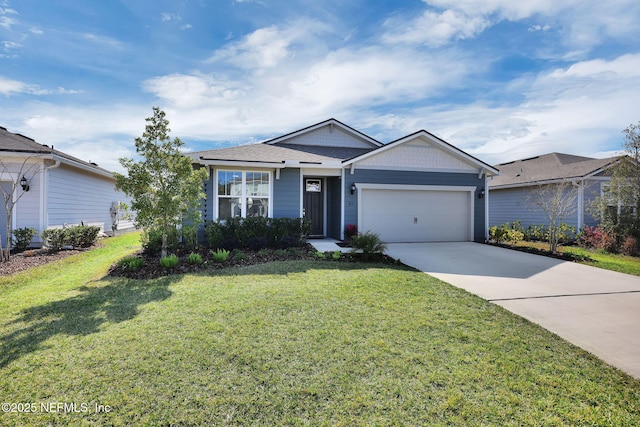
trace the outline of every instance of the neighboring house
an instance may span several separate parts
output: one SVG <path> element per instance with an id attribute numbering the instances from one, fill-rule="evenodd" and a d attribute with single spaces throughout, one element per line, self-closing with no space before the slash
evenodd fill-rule
<path id="1" fill-rule="evenodd" d="M 83 161 L 35 141 L 22 135 L 9 132 L 0 126 L 0 183 L 9 194 L 15 184 L 14 200 L 17 200 L 12 214 L 11 229 L 30 227 L 35 228 L 39 233 L 48 228 L 58 228 L 73 224 L 98 225 L 108 234 L 112 234 L 114 225 L 121 229 L 132 227 L 132 222 L 119 218 L 118 203 L 126 200 L 125 195 L 115 190 L 115 179 L 110 171 L 100 168 L 97 164 Z M 0 213 L 0 232 L 3 248 L 6 241 L 6 215 L 3 203 Z M 19 183 L 23 177 L 27 185 L 23 188 Z M 41 241 L 39 236 L 34 239 L 35 246 Z"/>
<path id="2" fill-rule="evenodd" d="M 500 175 L 489 180 L 489 221 L 491 227 L 520 220 L 525 228 L 531 225 L 549 224 L 544 212 L 535 208 L 530 200 L 532 195 L 540 185 L 568 182 L 575 186 L 577 192 L 575 213 L 562 221 L 578 230 L 585 226 L 596 226 L 598 221 L 587 211 L 591 203 L 600 194 L 603 188 L 610 180 L 609 169 L 618 161 L 618 157 L 598 159 L 559 153 L 548 154 L 501 164 L 494 166 L 500 170 Z"/>
<path id="3" fill-rule="evenodd" d="M 459 241 L 485 241 L 488 227 L 486 199 L 487 177 L 499 174 L 496 169 L 423 130 L 386 144 L 380 142 L 334 119 L 331 119 L 262 143 L 190 153 L 195 163 L 207 167 L 211 175 L 205 189 L 204 221 L 237 217 L 261 216 L 270 217 L 309 218 L 312 228 L 310 237 L 343 239 L 345 225 L 356 224 L 361 232 L 371 231 L 379 234 L 382 240 L 388 242 Z"/>

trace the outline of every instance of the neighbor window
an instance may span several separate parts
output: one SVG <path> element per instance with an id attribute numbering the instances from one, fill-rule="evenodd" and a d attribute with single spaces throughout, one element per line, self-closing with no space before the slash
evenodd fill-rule
<path id="1" fill-rule="evenodd" d="M 223 219 L 235 217 L 254 217 L 258 216 L 267 217 L 268 213 L 270 190 L 270 172 L 240 171 L 218 171 L 217 177 L 218 199 L 218 218 Z"/>

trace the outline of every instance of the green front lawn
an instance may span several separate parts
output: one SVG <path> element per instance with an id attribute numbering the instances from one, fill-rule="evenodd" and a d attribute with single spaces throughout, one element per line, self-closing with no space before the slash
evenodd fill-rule
<path id="1" fill-rule="evenodd" d="M 640 258 L 622 255 L 590 250 L 575 246 L 559 246 L 558 251 L 562 253 L 567 253 L 576 256 L 579 260 L 579 262 L 587 265 L 633 275 L 640 276 Z M 529 247 L 537 249 L 548 250 L 550 246 L 546 243 L 540 242 L 535 242 L 521 241 L 516 245 L 522 247 Z"/>
<path id="2" fill-rule="evenodd" d="M 15 403 L 15 409 L 35 409 L 35 413 L 0 413 L 0 425 L 382 425 L 635 425 L 640 417 L 640 383 L 543 329 L 481 299 L 424 274 L 409 269 L 372 264 L 334 263 L 326 261 L 286 261 L 220 270 L 210 274 L 185 275 L 145 281 L 103 277 L 116 254 L 109 252 L 116 247 L 123 253 L 132 251 L 131 235 L 107 240 L 104 255 L 83 254 L 71 261 L 44 267 L 24 283 L 0 278 L 0 402 Z"/>

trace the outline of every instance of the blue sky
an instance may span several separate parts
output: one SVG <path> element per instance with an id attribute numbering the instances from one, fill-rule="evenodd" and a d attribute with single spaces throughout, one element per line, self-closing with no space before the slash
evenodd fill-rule
<path id="1" fill-rule="evenodd" d="M 172 136 L 180 137 L 192 151 L 259 141 L 284 134 L 333 117 L 385 143 L 423 128 L 488 163 L 494 164 L 555 151 L 597 157 L 611 156 L 623 146 L 622 130 L 640 119 L 640 3 L 636 0 L 429 0 L 418 1 L 345 0 L 152 0 L 91 1 L 77 0 L 0 0 L 0 126 L 113 170 L 121 170 L 117 158 L 134 156 L 134 138 L 141 135 L 154 105 L 163 109 L 171 123 Z"/>

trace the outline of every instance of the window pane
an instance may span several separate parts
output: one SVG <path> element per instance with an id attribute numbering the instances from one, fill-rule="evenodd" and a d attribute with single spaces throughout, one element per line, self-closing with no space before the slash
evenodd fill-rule
<path id="1" fill-rule="evenodd" d="M 218 195 L 236 196 L 240 196 L 241 194 L 242 173 L 238 171 L 218 171 Z"/>
<path id="2" fill-rule="evenodd" d="M 261 198 L 249 197 L 247 201 L 247 212 L 246 216 L 249 217 L 259 217 L 257 216 L 268 217 L 268 198 Z"/>
<path id="3" fill-rule="evenodd" d="M 219 219 L 224 219 L 241 216 L 241 211 L 240 198 L 232 198 L 222 197 L 218 199 L 218 215 Z"/>
<path id="4" fill-rule="evenodd" d="M 247 172 L 246 174 L 247 196 L 269 196 L 269 172 Z"/>

